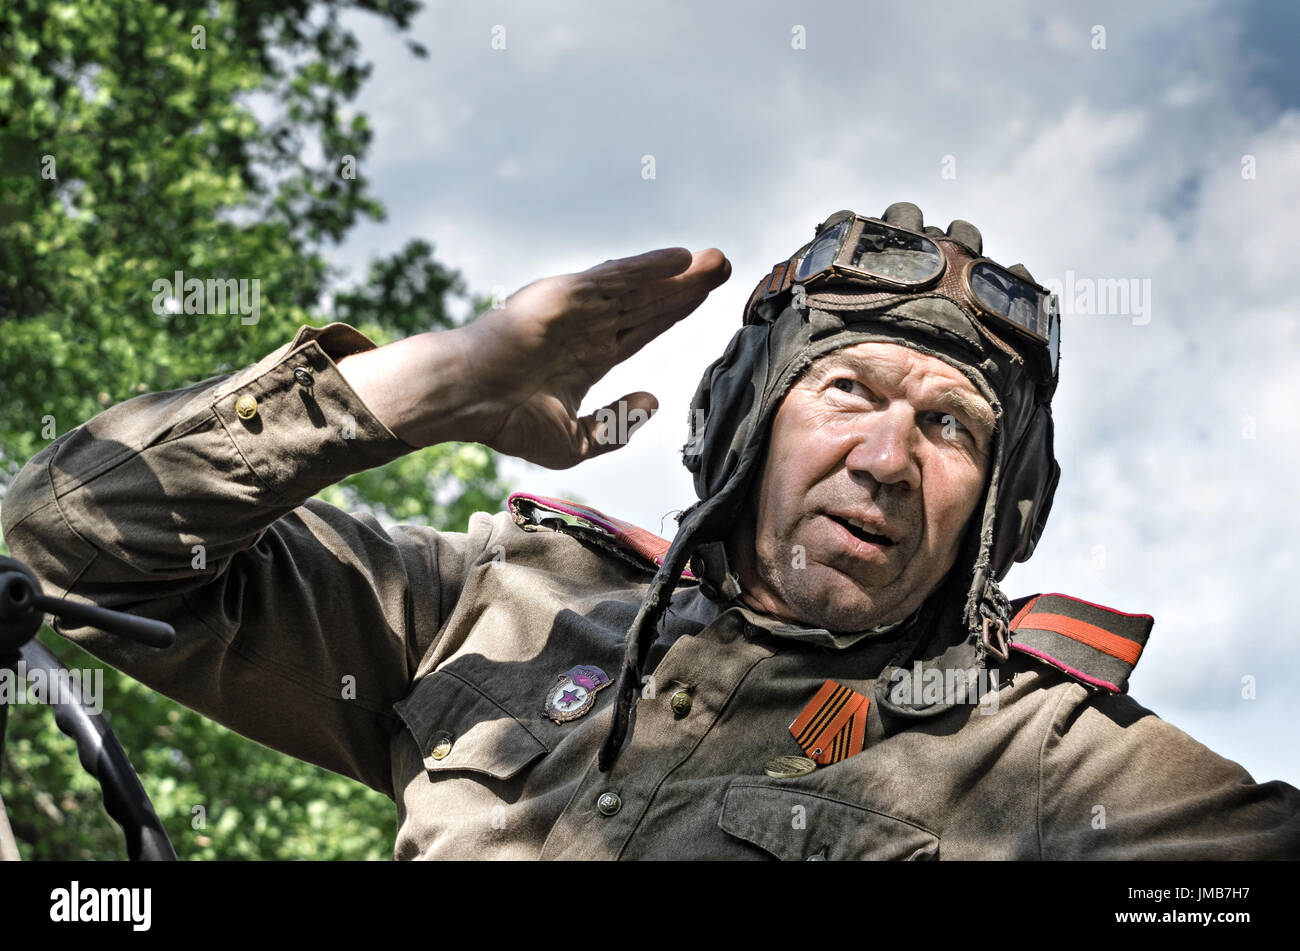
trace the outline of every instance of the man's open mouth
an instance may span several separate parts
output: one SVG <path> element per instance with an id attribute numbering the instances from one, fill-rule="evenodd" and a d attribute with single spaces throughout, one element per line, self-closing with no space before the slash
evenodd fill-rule
<path id="1" fill-rule="evenodd" d="M 891 547 L 896 543 L 888 536 L 871 531 L 855 520 L 829 513 L 828 517 L 848 530 L 850 534 L 865 542 L 883 547 Z"/>

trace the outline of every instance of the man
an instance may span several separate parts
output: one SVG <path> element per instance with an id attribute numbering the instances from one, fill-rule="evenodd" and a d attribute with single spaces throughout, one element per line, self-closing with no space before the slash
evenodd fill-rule
<path id="1" fill-rule="evenodd" d="M 615 448 L 607 412 L 578 416 L 584 395 L 607 371 L 694 310 L 731 269 L 719 252 L 658 251 L 530 285 L 468 327 L 375 346 L 347 325 L 309 328 L 253 368 L 120 404 L 58 439 L 29 462 L 6 498 L 2 525 L 13 552 L 59 593 L 159 618 L 177 627 L 177 646 L 161 653 L 86 629 L 59 629 L 110 663 L 249 737 L 355 778 L 395 798 L 399 819 L 396 858 L 1002 858 L 1295 856 L 1300 842 L 1300 792 L 1279 781 L 1256 785 L 1248 774 L 1132 702 L 1123 692 L 1151 621 L 1054 594 L 1008 602 L 995 582 L 1038 541 L 1057 481 L 1050 415 L 1059 334 L 1050 299 L 1021 266 L 1005 269 L 983 258 L 979 231 L 966 222 L 926 229 L 915 205 L 895 203 L 880 220 L 839 212 L 753 291 L 740 332 L 700 381 L 685 458 L 699 493 L 671 545 L 619 520 L 576 504 L 516 492 L 506 513 L 475 515 L 465 535 L 382 525 L 311 499 L 321 487 L 425 445 L 465 439 L 557 469 Z M 640 391 L 609 405 L 631 419 L 658 406 Z"/>

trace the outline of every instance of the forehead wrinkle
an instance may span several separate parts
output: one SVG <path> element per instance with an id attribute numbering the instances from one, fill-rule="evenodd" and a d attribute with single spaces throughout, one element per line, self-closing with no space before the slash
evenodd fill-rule
<path id="1" fill-rule="evenodd" d="M 826 355 L 814 363 L 810 370 L 822 379 L 836 369 L 848 368 L 870 381 L 901 390 L 903 381 L 909 373 L 909 369 L 885 367 L 843 349 Z M 944 389 L 932 395 L 922 397 L 922 401 L 932 403 L 941 409 L 947 410 L 983 427 L 986 433 L 992 432 L 995 422 L 992 409 L 980 394 L 961 389 L 958 384 L 944 379 Z"/>
<path id="2" fill-rule="evenodd" d="M 900 387 L 907 372 L 903 367 L 896 370 L 887 369 L 875 363 L 866 360 L 845 350 L 838 350 L 820 358 L 811 368 L 818 376 L 823 377 L 839 368 L 850 368 L 862 376 L 873 381 Z"/>

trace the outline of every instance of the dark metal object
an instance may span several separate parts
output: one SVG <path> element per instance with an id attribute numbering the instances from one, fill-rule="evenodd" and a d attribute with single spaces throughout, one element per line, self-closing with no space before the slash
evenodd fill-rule
<path id="1" fill-rule="evenodd" d="M 27 667 L 52 671 L 52 679 L 67 668 L 42 644 L 34 639 L 47 613 L 133 639 L 148 646 L 167 647 L 174 643 L 175 631 L 169 624 L 43 594 L 36 576 L 24 565 L 13 558 L 0 557 L 0 670 L 11 669 L 17 675 L 16 664 L 21 659 Z M 151 802 L 122 747 L 100 714 L 94 712 L 81 702 L 53 702 L 49 702 L 59 729 L 75 740 L 81 765 L 100 782 L 106 811 L 122 827 L 130 860 L 173 860 L 177 858 Z M 3 750 L 7 706 L 0 706 L 0 754 Z"/>

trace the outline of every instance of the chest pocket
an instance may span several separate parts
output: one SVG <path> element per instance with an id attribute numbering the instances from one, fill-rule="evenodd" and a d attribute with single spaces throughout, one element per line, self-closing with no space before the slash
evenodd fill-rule
<path id="1" fill-rule="evenodd" d="M 393 706 L 414 737 L 429 776 L 466 772 L 483 774 L 498 780 L 509 780 L 536 759 L 549 752 L 549 747 L 522 723 L 479 689 L 453 673 L 436 671 L 418 681 L 410 694 Z"/>
<path id="2" fill-rule="evenodd" d="M 776 787 L 764 784 L 734 783 L 726 791 L 718 825 L 725 833 L 753 844 L 780 860 L 828 859 L 833 860 L 917 860 L 938 858 L 939 837 L 917 825 L 867 808 L 789 786 Z"/>

